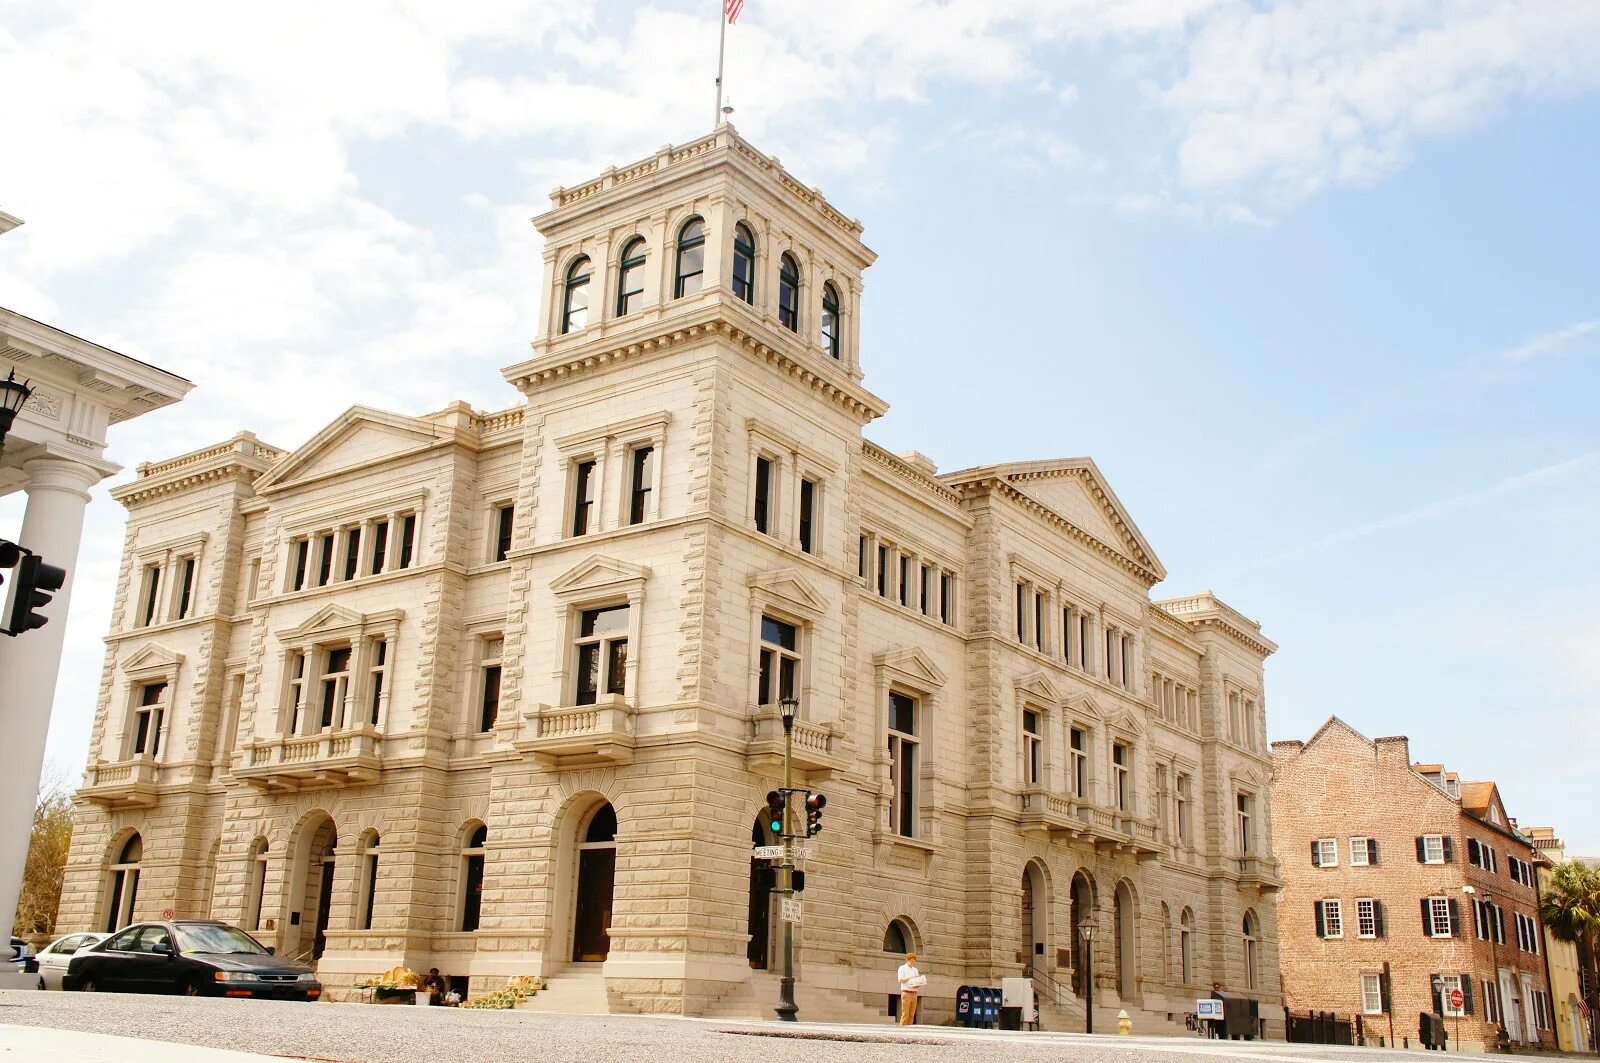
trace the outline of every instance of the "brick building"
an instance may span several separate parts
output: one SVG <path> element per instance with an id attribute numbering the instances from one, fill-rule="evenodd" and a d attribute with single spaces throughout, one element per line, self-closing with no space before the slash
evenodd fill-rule
<path id="1" fill-rule="evenodd" d="M 798 697 L 797 780 L 828 792 L 827 829 L 815 839 L 796 948 L 808 1014 L 884 1014 L 904 949 L 923 955 L 936 1015 L 960 986 L 1030 971 L 1076 1027 L 1087 973 L 1077 923 L 1099 925 L 1092 953 L 1100 1024 L 1126 1006 L 1151 1031 L 1215 980 L 1278 1003 L 1262 662 L 1275 648 L 1257 625 L 1210 594 L 1152 601 L 1164 569 L 1092 460 L 1075 458 L 943 472 L 919 453 L 889 454 L 861 434 L 888 407 L 865 387 L 858 327 L 863 273 L 873 260 L 858 224 L 727 127 L 555 194 L 537 224 L 546 239 L 542 322 L 526 359 L 504 370 L 521 401 L 494 414 L 456 405 L 417 417 L 355 407 L 290 453 L 243 433 L 214 447 L 150 465 L 114 494 L 129 510 L 126 544 L 61 914 L 63 927 L 104 929 L 166 910 L 229 919 L 318 968 L 332 996 L 397 962 L 467 980 L 473 993 L 520 973 L 555 976 L 544 1002 L 581 985 L 584 1008 L 769 1015 L 777 931 L 771 869 L 750 848 L 770 840 L 763 799 L 781 780 L 780 698 Z"/>
<path id="2" fill-rule="evenodd" d="M 1416 1038 L 1420 1012 L 1445 1014 L 1450 1038 L 1468 1048 L 1494 1046 L 1501 1023 L 1512 1042 L 1556 1044 L 1538 917 L 1534 846 L 1514 825 L 1493 782 L 1463 782 L 1439 765 L 1411 763 L 1405 736 L 1369 740 L 1334 716 L 1307 741 L 1273 742 L 1273 833 L 1285 884 L 1278 898 L 1284 995 L 1289 1008 L 1361 1016 L 1368 1041 L 1390 1036 Z M 1462 992 L 1462 1008 L 1451 1007 L 1450 990 Z"/>

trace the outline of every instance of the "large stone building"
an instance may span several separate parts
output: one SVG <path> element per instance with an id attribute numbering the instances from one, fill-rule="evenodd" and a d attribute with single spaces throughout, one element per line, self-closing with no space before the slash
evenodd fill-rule
<path id="1" fill-rule="evenodd" d="M 1274 742 L 1272 788 L 1274 836 L 1285 885 L 1278 896 L 1284 994 L 1290 1009 L 1360 1016 L 1369 1042 L 1417 1037 L 1421 1012 L 1444 1015 L 1449 1038 L 1470 1049 L 1494 1048 L 1501 1027 L 1513 1043 L 1554 1045 L 1554 1020 L 1541 942 L 1534 846 L 1507 814 L 1492 782 L 1464 782 L 1438 764 L 1411 763 L 1407 737 L 1368 739 L 1334 716 L 1307 741 Z M 1461 990 L 1461 1007 L 1451 1006 L 1451 990 Z"/>
<path id="2" fill-rule="evenodd" d="M 556 193 L 536 224 L 546 238 L 543 319 L 529 358 L 504 370 L 526 401 L 491 415 L 457 405 L 416 418 L 356 406 L 292 453 L 246 435 L 151 466 L 115 493 L 131 517 L 63 907 L 63 925 L 103 928 L 166 910 L 240 922 L 289 955 L 314 958 L 333 993 L 398 962 L 470 980 L 472 992 L 519 972 L 601 987 L 595 1006 L 715 1014 L 766 1006 L 776 933 L 767 864 L 751 862 L 765 796 L 781 779 L 780 695 L 799 697 L 798 775 L 831 799 L 808 870 L 797 962 L 813 1000 L 887 1011 L 899 951 L 914 946 L 930 974 L 929 1004 L 947 1014 L 954 987 L 1030 970 L 1078 1023 L 1079 921 L 1094 921 L 1097 1002 L 1163 1023 L 1214 981 L 1279 1001 L 1262 664 L 1274 647 L 1255 624 L 1209 594 L 1153 603 L 1164 569 L 1092 461 L 1080 457 L 941 473 L 922 455 L 888 453 L 861 436 L 887 406 L 865 388 L 858 340 L 863 271 L 874 260 L 856 223 L 728 128 Z"/>

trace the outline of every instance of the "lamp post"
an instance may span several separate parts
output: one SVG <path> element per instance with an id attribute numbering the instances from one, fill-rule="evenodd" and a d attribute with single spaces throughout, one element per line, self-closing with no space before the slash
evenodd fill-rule
<path id="1" fill-rule="evenodd" d="M 779 708 L 784 734 L 784 784 L 782 792 L 783 809 L 781 842 L 783 851 L 779 891 L 785 902 L 793 898 L 793 878 L 794 860 L 792 842 L 794 836 L 791 821 L 792 759 L 792 733 L 799 706 L 798 699 L 791 694 L 780 698 Z M 798 1010 L 794 995 L 793 956 L 793 924 L 785 912 L 782 922 L 782 975 L 780 981 L 780 1000 L 774 1010 L 781 1021 L 796 1022 Z"/>
<path id="2" fill-rule="evenodd" d="M 1077 927 L 1084 943 L 1084 979 L 1086 1002 L 1086 1034 L 1093 1034 L 1093 980 L 1092 943 L 1095 927 L 1088 917 Z"/>
<path id="3" fill-rule="evenodd" d="M 0 380 L 0 445 L 2 445 L 19 411 L 33 393 L 28 381 L 16 382 L 14 367 L 5 379 Z"/>
<path id="4" fill-rule="evenodd" d="M 1496 1007 L 1496 1034 L 1500 1044 L 1507 1044 L 1509 1040 L 1504 1021 L 1505 1011 L 1498 962 L 1497 943 L 1498 919 L 1492 905 L 1494 894 L 1486 888 L 1481 891 L 1482 906 L 1481 911 L 1483 921 L 1487 924 L 1485 928 L 1491 944 L 1491 979 Z M 1470 904 L 1479 892 L 1473 885 L 1467 884 L 1462 887 L 1462 891 Z"/>

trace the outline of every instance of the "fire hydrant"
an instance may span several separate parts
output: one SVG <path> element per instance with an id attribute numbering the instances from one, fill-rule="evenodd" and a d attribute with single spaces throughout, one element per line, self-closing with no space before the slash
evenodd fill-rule
<path id="1" fill-rule="evenodd" d="M 1119 1035 L 1128 1035 L 1132 1033 L 1132 1024 L 1130 1016 L 1126 1010 L 1122 1009 L 1118 1014 Z"/>

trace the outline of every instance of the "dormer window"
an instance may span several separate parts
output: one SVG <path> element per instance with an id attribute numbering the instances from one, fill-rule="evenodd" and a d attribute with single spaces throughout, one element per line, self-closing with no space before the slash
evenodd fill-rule
<path id="1" fill-rule="evenodd" d="M 679 232 L 674 293 L 675 298 L 695 294 L 701 290 L 703 283 L 705 252 L 705 234 L 703 221 L 697 217 L 686 222 Z"/>
<path id="2" fill-rule="evenodd" d="M 779 278 L 779 304 L 778 308 L 780 323 L 792 332 L 798 332 L 798 313 L 800 278 L 798 264 L 791 254 L 785 253 L 781 256 Z"/>
<path id="3" fill-rule="evenodd" d="M 753 304 L 755 299 L 755 238 L 748 226 L 740 222 L 735 228 L 733 251 L 732 289 L 735 296 L 749 304 Z"/>
<path id="4" fill-rule="evenodd" d="M 618 285 L 616 313 L 619 318 L 640 310 L 644 304 L 645 284 L 646 242 L 641 236 L 628 241 L 622 252 Z"/>
<path id="5" fill-rule="evenodd" d="M 821 327 L 821 343 L 824 351 L 835 360 L 840 359 L 842 350 L 840 303 L 838 291 L 831 281 L 823 284 Z"/>
<path id="6" fill-rule="evenodd" d="M 574 261 L 568 268 L 564 286 L 563 309 L 561 333 L 566 334 L 586 327 L 589 302 L 589 285 L 591 278 L 590 260 L 584 256 Z"/>

